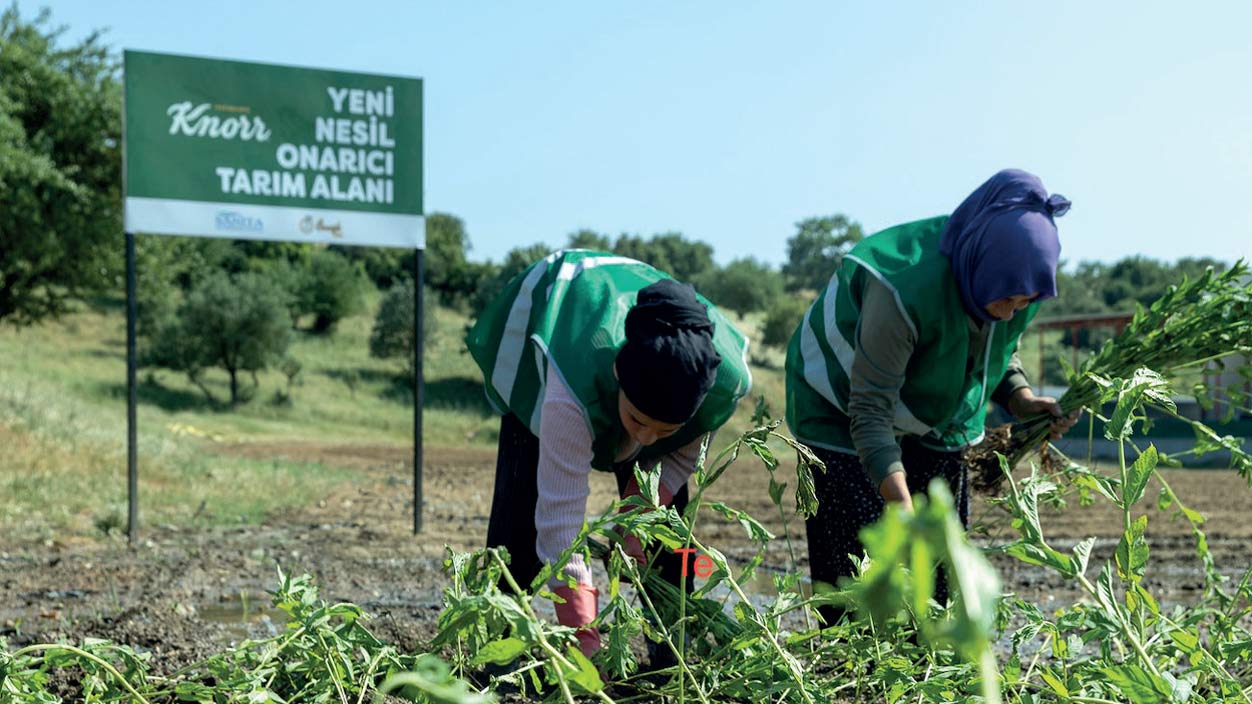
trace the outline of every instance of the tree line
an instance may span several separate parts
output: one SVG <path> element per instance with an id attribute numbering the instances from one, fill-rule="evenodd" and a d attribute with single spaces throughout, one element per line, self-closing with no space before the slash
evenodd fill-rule
<path id="1" fill-rule="evenodd" d="M 68 311 L 76 301 L 118 297 L 123 289 L 121 159 L 121 66 L 97 33 L 71 45 L 63 42 L 64 28 L 52 26 L 48 10 L 26 21 L 13 5 L 0 14 L 0 323 L 30 326 Z M 212 400 L 216 401 L 203 375 L 218 367 L 228 374 L 231 405 L 255 396 L 257 371 L 276 366 L 288 379 L 286 398 L 301 366 L 287 351 L 294 334 L 333 335 L 338 321 L 361 312 L 370 287 L 384 292 L 370 339 L 371 354 L 411 360 L 416 342 L 413 332 L 413 252 L 392 249 L 327 247 L 306 244 L 149 237 L 138 240 L 140 330 L 144 364 L 182 371 Z M 791 233 L 771 233 L 786 249 L 785 261 L 777 268 L 750 256 L 717 265 L 713 245 L 675 232 L 612 235 L 585 228 L 567 234 L 560 246 L 595 249 L 641 260 L 695 285 L 710 301 L 741 316 L 761 314 L 761 343 L 784 348 L 815 293 L 824 287 L 845 253 L 865 235 L 862 226 L 847 214 L 802 218 Z M 428 216 L 424 279 L 433 300 L 473 317 L 514 276 L 555 247 L 541 242 L 512 249 L 498 262 L 471 259 L 472 244 L 465 222 L 454 214 L 436 212 Z M 1043 315 L 1114 312 L 1148 304 L 1182 276 L 1225 265 L 1212 259 L 1184 259 L 1172 264 L 1133 255 L 1115 263 L 1083 262 L 1060 271 L 1060 298 Z M 1077 344 L 1094 347 L 1101 335 L 1082 330 Z"/>

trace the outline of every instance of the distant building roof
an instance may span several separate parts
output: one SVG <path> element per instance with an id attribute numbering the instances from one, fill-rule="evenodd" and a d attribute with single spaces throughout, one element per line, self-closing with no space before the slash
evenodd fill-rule
<path id="1" fill-rule="evenodd" d="M 1060 316 L 1037 319 L 1032 322 L 1031 327 L 1036 330 L 1084 328 L 1110 326 L 1121 328 L 1131 321 L 1134 314 L 1130 312 L 1082 314 L 1076 315 Z"/>

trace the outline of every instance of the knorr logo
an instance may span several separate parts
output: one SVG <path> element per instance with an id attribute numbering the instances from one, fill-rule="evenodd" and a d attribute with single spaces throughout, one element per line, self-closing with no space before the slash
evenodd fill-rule
<path id="1" fill-rule="evenodd" d="M 247 115 L 251 108 L 223 105 L 215 105 L 204 103 L 195 106 L 189 101 L 172 104 L 167 110 L 167 114 L 171 116 L 170 134 L 218 139 L 265 142 L 270 138 L 271 132 L 260 117 Z M 220 115 L 224 112 L 237 114 Z"/>

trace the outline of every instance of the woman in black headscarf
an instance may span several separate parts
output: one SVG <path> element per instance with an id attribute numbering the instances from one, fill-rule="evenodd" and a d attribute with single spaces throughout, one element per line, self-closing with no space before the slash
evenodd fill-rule
<path id="1" fill-rule="evenodd" d="M 529 585 L 545 563 L 553 563 L 575 538 L 584 521 L 591 469 L 614 472 L 622 497 L 641 494 L 632 470 L 637 462 L 646 470 L 661 464 L 659 503 L 681 509 L 686 504 L 686 485 L 703 439 L 727 420 L 751 383 L 745 361 L 746 339 L 688 285 L 681 284 L 646 264 L 613 255 L 578 250 L 553 253 L 518 276 L 481 314 L 466 341 L 484 375 L 488 397 L 502 414 L 495 490 L 488 532 L 488 546 L 506 546 L 512 558 L 510 568 L 520 584 Z M 548 586 L 565 601 L 555 607 L 560 623 L 577 628 L 582 651 L 590 655 L 600 647 L 599 635 L 591 626 L 599 608 L 589 566 L 577 554 L 564 569 L 576 587 L 555 576 Z M 678 585 L 681 565 L 674 554 L 657 560 L 665 576 Z M 644 557 L 637 540 L 627 539 L 628 550 L 638 559 Z"/>

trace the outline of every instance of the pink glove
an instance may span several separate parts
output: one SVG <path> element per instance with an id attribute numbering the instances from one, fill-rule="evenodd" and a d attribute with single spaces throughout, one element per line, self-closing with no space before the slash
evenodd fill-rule
<path id="1" fill-rule="evenodd" d="M 589 658 L 601 648 L 600 634 L 597 629 L 584 627 L 596 619 L 598 612 L 598 591 L 590 585 L 580 583 L 575 589 L 562 584 L 553 590 L 555 594 L 563 599 L 565 603 L 554 603 L 558 623 L 564 626 L 576 628 L 575 636 L 579 642 L 579 650 Z"/>
<path id="2" fill-rule="evenodd" d="M 626 534 L 623 539 L 625 552 L 640 564 L 645 564 L 647 560 L 640 541 L 634 534 Z M 625 487 L 621 498 L 626 499 L 632 496 L 642 496 L 642 492 L 635 478 L 632 476 Z M 673 501 L 673 493 L 661 482 L 658 486 L 658 498 L 661 506 L 668 506 Z M 624 506 L 619 513 L 630 509 Z M 618 528 L 619 535 L 622 532 Z"/>

